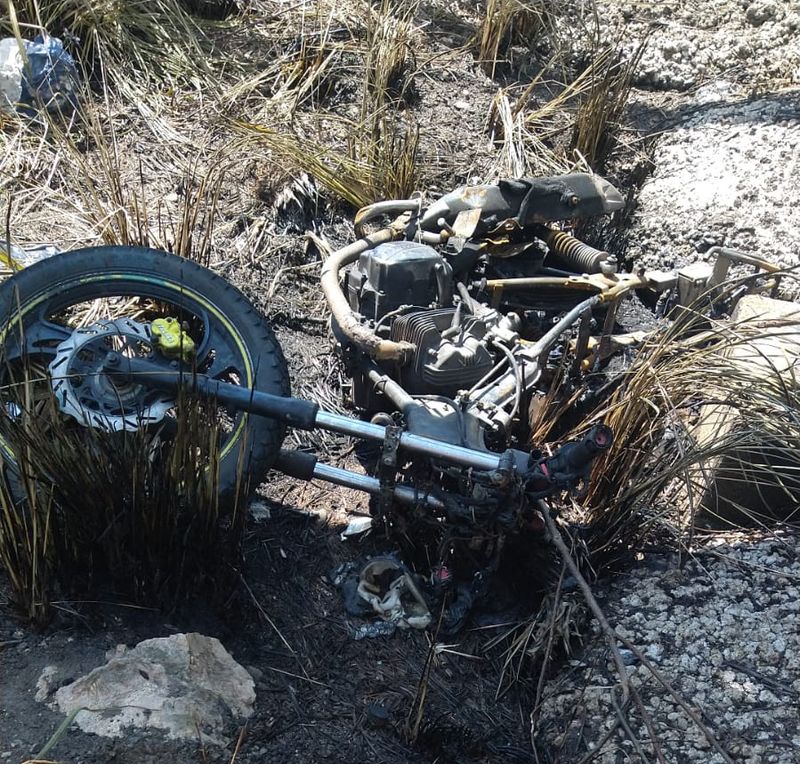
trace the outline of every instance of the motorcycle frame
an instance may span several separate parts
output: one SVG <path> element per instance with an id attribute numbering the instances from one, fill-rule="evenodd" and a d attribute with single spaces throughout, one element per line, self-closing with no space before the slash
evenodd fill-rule
<path id="1" fill-rule="evenodd" d="M 510 485 L 514 475 L 524 474 L 530 466 L 530 455 L 515 448 L 499 453 L 448 443 L 442 440 L 410 432 L 404 428 L 381 425 L 322 410 L 316 402 L 270 394 L 217 380 L 196 372 L 170 368 L 149 360 L 109 353 L 103 368 L 108 374 L 177 395 L 181 391 L 212 398 L 232 409 L 279 420 L 289 426 L 309 431 L 319 429 L 381 444 L 385 452 L 390 441 L 396 441 L 397 450 L 408 455 L 426 457 L 434 462 L 488 473 L 492 482 L 498 486 Z M 396 502 L 409 505 L 422 505 L 434 509 L 444 509 L 451 496 L 440 492 L 436 496 L 407 485 L 398 485 L 381 479 L 320 462 L 315 455 L 303 451 L 282 449 L 273 467 L 289 476 L 307 481 L 317 479 L 377 496 L 385 496 L 388 489 Z M 540 355 L 559 336 L 584 317 L 594 304 L 604 302 L 616 305 L 623 296 L 638 288 L 650 288 L 657 292 L 680 285 L 681 275 L 641 271 L 635 274 L 596 274 L 564 279 L 560 286 L 593 292 L 593 296 L 578 305 L 536 343 L 534 357 Z M 732 262 L 746 264 L 774 276 L 764 287 L 774 293 L 780 282 L 779 269 L 763 260 L 724 248 L 713 248 L 710 252 L 715 258 L 710 272 L 683 295 L 685 301 L 723 281 Z M 496 295 L 504 290 L 532 288 L 551 279 L 532 278 L 488 281 L 489 291 Z M 348 249 L 368 247 L 373 243 L 362 239 Z M 578 347 L 579 355 L 589 349 Z"/>
<path id="2" fill-rule="evenodd" d="M 114 377 L 176 394 L 180 391 L 211 398 L 228 407 L 255 415 L 273 418 L 298 429 L 309 430 L 321 429 L 387 445 L 389 427 L 359 420 L 322 410 L 317 403 L 293 397 L 284 397 L 245 388 L 189 371 L 166 369 L 161 365 L 143 359 L 127 357 L 111 352 L 106 358 L 104 371 Z M 501 454 L 456 445 L 403 430 L 398 433 L 398 450 L 444 464 L 490 473 L 493 482 L 498 485 L 508 484 L 515 473 L 525 472 L 529 464 L 530 454 L 514 449 L 508 449 Z M 282 449 L 274 467 L 289 476 L 305 480 L 317 479 L 375 495 L 383 494 L 384 486 L 380 479 L 319 462 L 315 455 L 303 451 Z M 440 493 L 435 496 L 406 485 L 392 485 L 392 496 L 398 503 L 427 506 L 433 509 L 443 509 L 448 497 Z"/>

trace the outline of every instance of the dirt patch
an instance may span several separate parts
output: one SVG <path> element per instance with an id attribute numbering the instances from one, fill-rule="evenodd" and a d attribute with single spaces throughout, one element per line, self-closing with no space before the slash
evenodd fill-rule
<path id="1" fill-rule="evenodd" d="M 143 639 L 191 630 L 216 637 L 256 679 L 256 702 L 237 761 L 258 762 L 266 760 L 363 762 L 365 754 L 385 762 L 442 761 L 530 760 L 529 736 L 518 715 L 527 706 L 525 686 L 495 702 L 499 663 L 481 652 L 486 636 L 479 632 L 464 634 L 457 645 L 435 655 L 428 675 L 429 695 L 416 744 L 409 744 L 406 729 L 432 647 L 424 634 L 413 632 L 375 640 L 353 641 L 338 594 L 326 577 L 340 561 L 382 546 L 352 547 L 338 541 L 337 505 L 356 509 L 345 497 L 311 489 L 302 510 L 271 503 L 269 521 L 251 524 L 246 538 L 244 578 L 248 584 L 224 612 L 197 611 L 167 617 L 130 607 L 73 603 L 63 608 L 81 607 L 80 620 L 64 611 L 58 625 L 44 634 L 33 634 L 4 613 L 0 622 L 4 701 L 0 717 L 0 755 L 11 761 L 21 761 L 37 752 L 64 718 L 35 699 L 37 681 L 46 665 L 58 667 L 56 689 L 104 662 L 106 652 L 121 644 L 132 645 Z M 51 753 L 58 760 L 74 762 L 154 762 L 166 756 L 175 761 L 230 761 L 232 747 L 227 751 L 167 741 L 152 733 L 134 732 L 110 741 L 71 728 Z M 388 710 L 388 720 L 379 727 L 372 721 L 367 709 L 372 703 Z M 319 518 L 313 507 L 320 506 L 327 521 Z M 270 493 L 280 489 L 277 482 L 269 486 Z"/>

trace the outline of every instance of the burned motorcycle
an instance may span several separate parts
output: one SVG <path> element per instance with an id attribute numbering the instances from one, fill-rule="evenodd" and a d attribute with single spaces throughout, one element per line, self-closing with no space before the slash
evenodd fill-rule
<path id="1" fill-rule="evenodd" d="M 553 224 L 612 213 L 624 205 L 619 192 L 597 176 L 577 174 L 461 188 L 427 205 L 420 199 L 381 202 L 361 210 L 356 218 L 357 241 L 330 255 L 322 269 L 321 284 L 330 308 L 332 336 L 352 383 L 352 401 L 361 418 L 326 412 L 315 403 L 290 397 L 286 362 L 268 324 L 235 288 L 200 265 L 163 252 L 138 247 L 98 247 L 61 254 L 25 269 L 0 286 L 0 341 L 4 347 L 5 388 L 15 383 L 15 368 L 33 363 L 44 372 L 62 413 L 84 426 L 118 433 L 154 427 L 168 433 L 179 389 L 214 401 L 224 422 L 219 447 L 219 486 L 223 499 L 233 496 L 242 464 L 255 486 L 271 467 L 302 480 L 319 479 L 372 494 L 375 512 L 398 536 L 413 537 L 422 522 L 434 531 L 424 551 L 431 568 L 464 578 L 496 568 L 505 539 L 541 531 L 542 498 L 576 488 L 587 479 L 593 458 L 611 445 L 613 434 L 601 424 L 549 455 L 529 450 L 528 414 L 531 401 L 549 389 L 557 367 L 575 376 L 600 367 L 617 349 L 642 339 L 635 334 L 620 335 L 616 316 L 624 297 L 635 292 L 659 308 L 688 303 L 724 279 L 730 262 L 746 262 L 768 273 L 773 266 L 736 252 L 718 249 L 716 261 L 675 272 L 621 272 L 614 256 L 589 246 Z M 378 444 L 378 457 L 367 475 L 320 462 L 313 453 L 281 449 L 285 428 L 321 428 Z M 380 219 L 389 223 L 370 234 L 362 230 Z M 13 465 L 15 456 L 3 440 L 4 460 Z"/>

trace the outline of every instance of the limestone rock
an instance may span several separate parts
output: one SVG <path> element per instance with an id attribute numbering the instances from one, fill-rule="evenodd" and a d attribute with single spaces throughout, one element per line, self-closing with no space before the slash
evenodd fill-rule
<path id="1" fill-rule="evenodd" d="M 55 704 L 66 715 L 80 708 L 75 721 L 83 731 L 109 737 L 121 737 L 126 727 L 160 729 L 173 739 L 198 739 L 198 732 L 206 743 L 227 744 L 226 734 L 234 724 L 252 715 L 255 698 L 254 683 L 249 673 L 235 661 L 218 640 L 195 633 L 144 640 L 130 650 L 110 658 L 107 663 L 56 692 Z"/>

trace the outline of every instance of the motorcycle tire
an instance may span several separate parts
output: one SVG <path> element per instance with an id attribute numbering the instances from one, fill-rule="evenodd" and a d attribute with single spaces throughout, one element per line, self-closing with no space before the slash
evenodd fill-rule
<path id="1" fill-rule="evenodd" d="M 166 252 L 138 246 L 103 246 L 70 251 L 45 259 L 17 273 L 0 285 L 0 346 L 7 361 L 12 355 L 38 358 L 45 365 L 55 354 L 55 349 L 73 331 L 52 318 L 74 306 L 100 298 L 139 297 L 168 304 L 204 323 L 204 339 L 198 347 L 198 355 L 207 354 L 212 369 L 219 348 L 224 348 L 224 361 L 232 365 L 224 372 L 242 386 L 279 396 L 290 396 L 290 386 L 286 360 L 270 326 L 239 290 L 201 265 Z M 234 498 L 244 475 L 252 488 L 259 484 L 279 453 L 286 428 L 279 420 L 238 412 L 233 415 L 230 431 L 220 444 L 218 485 L 221 506 Z M 5 453 L 6 461 L 14 455 Z"/>

